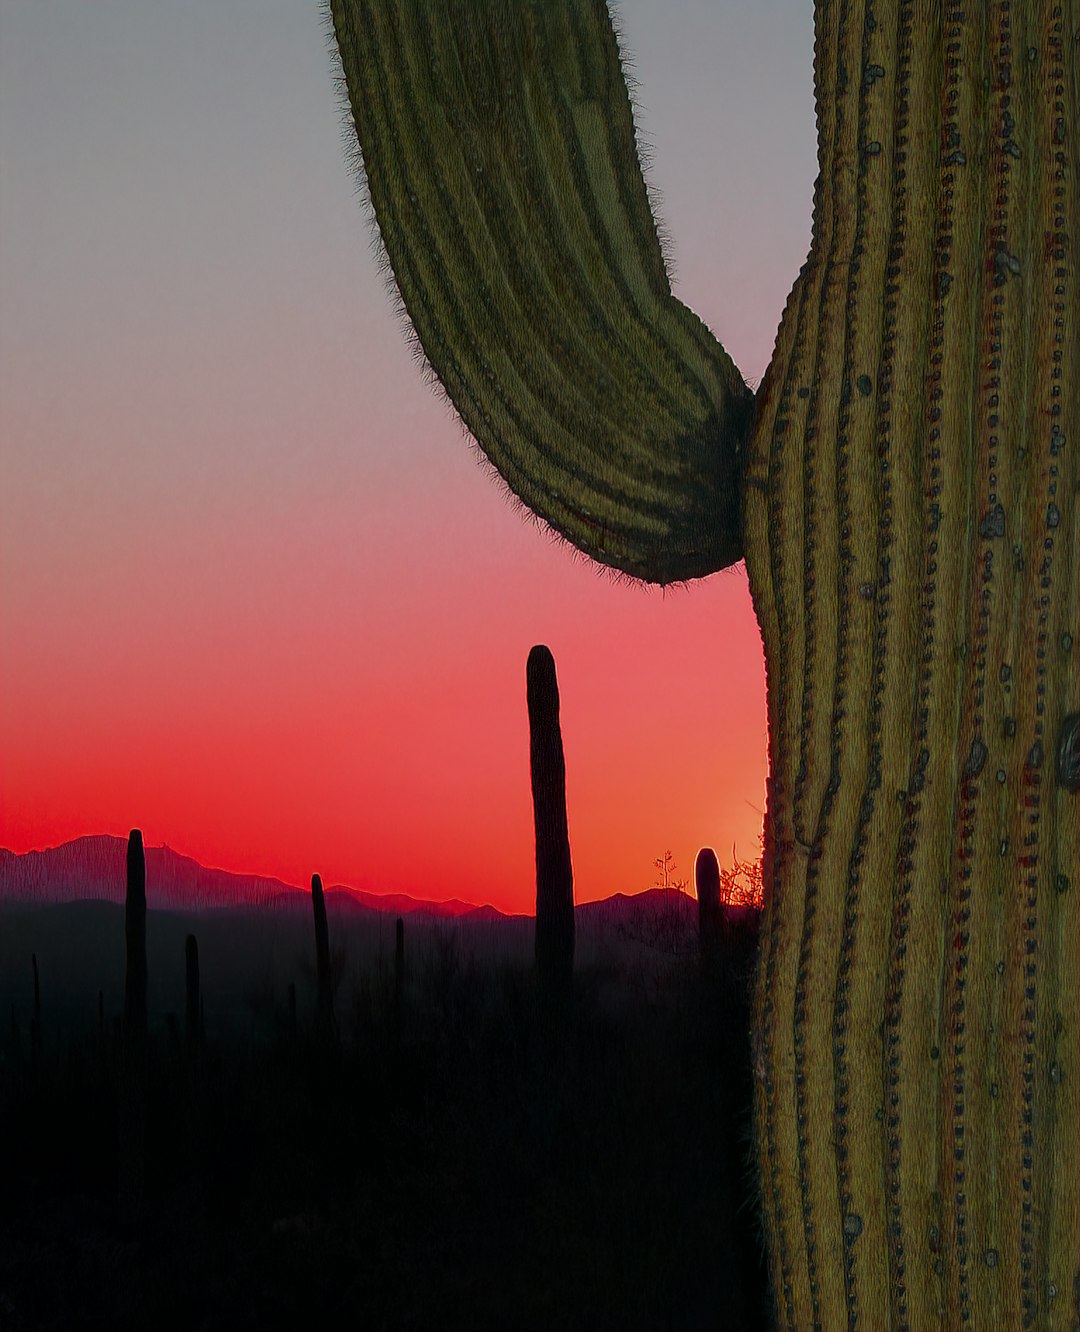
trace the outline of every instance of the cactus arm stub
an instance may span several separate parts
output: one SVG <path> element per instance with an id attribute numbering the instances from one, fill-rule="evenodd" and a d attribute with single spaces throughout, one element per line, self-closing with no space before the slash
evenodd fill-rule
<path id="1" fill-rule="evenodd" d="M 740 497 L 743 447 L 753 421 L 754 398 L 732 361 L 697 317 L 672 295 L 637 153 L 632 109 L 605 0 L 446 0 L 330 0 L 330 10 L 371 205 L 402 302 L 424 355 L 459 415 L 514 495 L 581 551 L 631 577 L 666 584 L 703 576 L 741 559 Z"/>

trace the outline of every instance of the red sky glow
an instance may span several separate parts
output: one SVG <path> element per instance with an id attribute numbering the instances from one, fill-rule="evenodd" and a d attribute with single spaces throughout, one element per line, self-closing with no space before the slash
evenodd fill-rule
<path id="1" fill-rule="evenodd" d="M 766 770 L 764 671 L 760 641 L 742 567 L 667 593 L 616 583 L 514 511 L 412 359 L 354 193 L 320 15 L 304 6 L 144 6 L 132 0 L 6 4 L 0 55 L 0 459 L 0 757 L 0 845 L 19 852 L 133 827 L 208 865 L 305 883 L 316 869 L 328 883 L 531 910 L 534 888 L 524 663 L 534 642 L 551 647 L 559 673 L 576 896 L 580 902 L 652 885 L 655 859 L 669 849 L 688 880 L 700 846 L 713 845 L 723 863 L 757 857 Z M 679 295 L 701 314 L 755 385 L 766 367 L 784 301 L 807 251 L 815 160 L 809 7 L 787 0 L 752 7 L 685 0 L 678 25 L 645 0 L 624 0 L 619 26 L 635 57 L 640 122 L 649 141 Z M 238 60 L 256 16 L 267 13 L 254 55 Z"/>

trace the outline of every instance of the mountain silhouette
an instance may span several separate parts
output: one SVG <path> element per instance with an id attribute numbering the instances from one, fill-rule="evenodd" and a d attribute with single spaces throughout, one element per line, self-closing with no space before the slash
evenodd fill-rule
<path id="1" fill-rule="evenodd" d="M 87 900 L 123 903 L 126 889 L 126 839 L 107 835 L 85 836 L 52 848 L 19 854 L 0 848 L 0 903 L 51 904 Z M 223 907 L 265 906 L 270 907 L 309 906 L 309 890 L 270 877 L 241 874 L 207 867 L 165 845 L 146 848 L 147 904 L 150 909 L 201 910 Z M 506 913 L 457 900 L 430 901 L 399 893 L 380 894 L 335 884 L 325 890 L 335 909 L 364 908 L 402 915 L 420 912 L 445 917 L 501 917 Z"/>
<path id="2" fill-rule="evenodd" d="M 0 904 L 48 905 L 79 901 L 124 902 L 126 886 L 126 839 L 107 835 L 85 836 L 46 850 L 17 853 L 0 848 Z M 164 845 L 146 848 L 147 902 L 151 910 L 199 911 L 217 908 L 258 907 L 311 909 L 309 890 L 271 877 L 235 873 L 206 866 Z M 697 905 L 696 898 L 675 889 L 652 888 L 636 893 L 617 893 L 599 900 L 576 904 L 576 916 L 587 927 L 609 928 L 630 921 L 641 927 L 651 917 L 674 917 L 696 932 Z M 497 921 L 514 917 L 490 905 L 480 906 L 457 899 L 435 901 L 400 893 L 383 894 L 335 884 L 326 889 L 328 904 L 334 911 L 365 910 L 404 916 L 419 913 L 442 918 Z M 735 919 L 758 914 L 753 908 L 724 908 Z"/>

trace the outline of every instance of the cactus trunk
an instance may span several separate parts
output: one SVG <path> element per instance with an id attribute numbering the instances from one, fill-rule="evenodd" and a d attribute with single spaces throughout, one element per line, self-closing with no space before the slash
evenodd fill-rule
<path id="1" fill-rule="evenodd" d="M 924 6 L 898 0 L 840 4 L 816 4 L 815 74 L 820 163 L 810 255 L 791 293 L 759 398 L 745 490 L 746 561 L 767 659 L 770 768 L 765 867 L 766 904 L 755 1004 L 756 1136 L 777 1310 L 782 1328 L 1077 1328 L 1080 1317 L 1080 815 L 1077 796 L 1080 391 L 1078 243 L 1080 239 L 1080 4 L 1056 2 Z"/>
<path id="2" fill-rule="evenodd" d="M 398 916 L 395 926 L 395 947 L 393 997 L 393 1008 L 395 1029 L 400 1030 L 404 989 L 405 959 L 404 920 Z"/>
<path id="3" fill-rule="evenodd" d="M 530 729 L 530 757 L 536 852 L 536 908 L 535 953 L 538 977 L 542 990 L 552 996 L 568 993 L 572 979 L 575 931 L 572 871 L 566 807 L 565 766 L 559 718 L 559 697 L 554 659 L 548 647 L 539 644 L 531 649 L 527 663 L 527 701 Z"/>
<path id="4" fill-rule="evenodd" d="M 594 558 L 654 582 L 693 577 L 744 556 L 766 655 L 770 761 L 763 922 L 754 1002 L 755 1123 L 761 1190 L 778 1318 L 784 1329 L 1080 1328 L 1080 505 L 1080 0 L 923 0 L 815 0 L 815 75 L 820 155 L 811 252 L 789 298 L 748 438 L 744 393 L 728 357 L 670 296 L 646 208 L 604 0 L 330 0 L 375 215 L 417 336 L 454 404 L 515 493 Z M 729 506 L 731 480 L 742 489 L 740 531 Z"/>

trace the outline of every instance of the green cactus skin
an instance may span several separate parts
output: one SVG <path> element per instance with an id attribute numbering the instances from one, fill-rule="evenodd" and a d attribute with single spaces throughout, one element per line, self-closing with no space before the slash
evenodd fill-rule
<path id="1" fill-rule="evenodd" d="M 671 582 L 702 575 L 739 558 L 738 453 L 752 422 L 753 398 L 731 360 L 697 317 L 672 296 L 637 155 L 631 108 L 603 0 L 528 5 L 516 0 L 332 0 L 331 14 L 359 132 L 369 192 L 403 301 L 420 345 L 462 419 L 514 494 L 584 552 L 624 573 Z"/>
<path id="2" fill-rule="evenodd" d="M 311 884 L 316 950 L 317 1021 L 320 1032 L 329 1033 L 333 1026 L 333 1007 L 330 966 L 328 926 L 322 881 L 318 874 L 313 874 Z"/>
<path id="3" fill-rule="evenodd" d="M 559 717 L 559 697 L 554 658 L 546 645 L 536 645 L 530 650 L 526 668 L 527 702 L 530 730 L 530 762 L 536 850 L 536 905 L 535 956 L 540 987 L 552 995 L 566 994 L 572 982 L 575 929 L 572 869 L 566 806 L 565 765 Z"/>
<path id="4" fill-rule="evenodd" d="M 720 873 L 718 861 L 714 851 L 707 847 L 699 850 L 695 863 L 695 884 L 698 903 L 699 925 L 699 942 L 702 965 L 708 971 L 714 963 L 719 945 L 722 928 L 722 918 L 720 898 Z"/>
<path id="5" fill-rule="evenodd" d="M 187 1047 L 190 1052 L 196 1051 L 201 1043 L 201 1010 L 199 954 L 197 937 L 193 934 L 187 934 L 185 944 L 185 1032 Z"/>
<path id="6" fill-rule="evenodd" d="M 716 353 L 715 430 L 741 484 L 742 546 L 766 652 L 770 768 L 762 924 L 754 1002 L 755 1140 L 777 1318 L 784 1329 L 1074 1329 L 1080 1326 L 1080 511 L 1080 0 L 816 0 L 814 66 L 819 159 L 810 254 L 788 299 L 745 448 L 739 386 Z M 515 492 L 588 553 L 655 582 L 694 565 L 634 545 L 635 520 L 620 512 L 603 523 L 623 544 L 616 559 L 568 516 L 594 506 L 595 479 L 608 460 L 626 470 L 610 487 L 665 544 L 660 495 L 604 433 L 619 416 L 574 377 L 570 362 L 586 346 L 588 375 L 659 404 L 704 381 L 702 342 L 676 371 L 678 314 L 660 298 L 631 344 L 626 305 L 663 289 L 651 268 L 617 53 L 602 0 L 330 1 L 374 212 L 410 319 L 441 383 Z M 672 467 L 682 468 L 688 433 L 676 428 L 656 437 Z M 718 547 L 731 531 L 727 499 L 712 499 Z M 540 258 L 550 248 L 566 261 L 557 273 Z"/>

